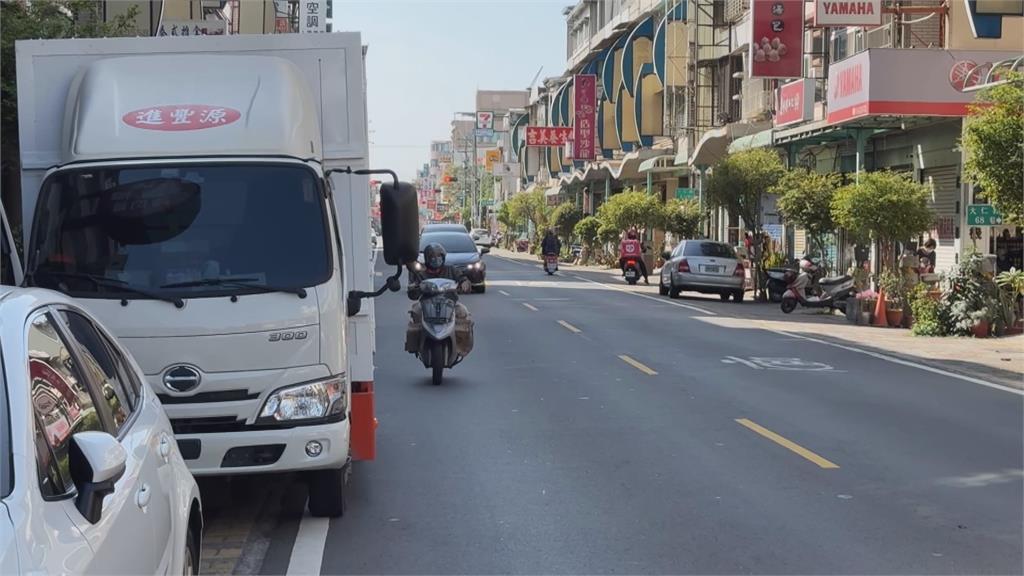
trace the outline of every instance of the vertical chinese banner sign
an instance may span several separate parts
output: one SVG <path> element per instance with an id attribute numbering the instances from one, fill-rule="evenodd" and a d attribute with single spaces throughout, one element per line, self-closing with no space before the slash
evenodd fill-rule
<path id="1" fill-rule="evenodd" d="M 803 56 L 804 4 L 803 0 L 752 0 L 752 33 L 750 45 L 750 78 L 799 78 L 803 76 Z"/>
<path id="2" fill-rule="evenodd" d="M 574 100 L 575 104 L 573 142 L 573 160 L 594 160 L 596 156 L 595 134 L 596 114 L 596 75 L 584 74 L 574 76 Z"/>

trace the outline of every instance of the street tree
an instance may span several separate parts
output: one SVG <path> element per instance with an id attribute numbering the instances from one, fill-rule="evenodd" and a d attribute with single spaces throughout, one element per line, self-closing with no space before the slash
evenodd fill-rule
<path id="1" fill-rule="evenodd" d="M 88 0 L 11 0 L 0 2 L 0 21 L 3 27 L 0 36 L 0 129 L 4 136 L 0 142 L 0 170 L 2 174 L 3 201 L 10 217 L 18 221 L 20 213 L 20 153 L 18 127 L 15 42 L 19 40 L 35 39 L 85 38 L 133 35 L 137 33 L 135 21 L 139 9 L 134 5 L 124 13 L 104 22 L 102 16 L 102 3 Z"/>
<path id="2" fill-rule="evenodd" d="M 665 231 L 671 233 L 678 239 L 693 238 L 699 235 L 701 221 L 703 216 L 698 202 L 694 199 L 679 200 L 671 198 L 663 207 L 662 225 Z"/>
<path id="3" fill-rule="evenodd" d="M 740 217 L 747 228 L 759 239 L 762 235 L 761 210 L 762 196 L 771 192 L 773 188 L 784 175 L 786 170 L 778 153 L 770 148 L 756 148 L 731 154 L 715 165 L 705 188 L 705 195 L 711 208 L 725 208 L 731 215 Z M 754 242 L 754 254 L 755 278 L 759 292 L 763 295 L 764 278 L 762 273 L 764 256 L 761 242 Z"/>
<path id="4" fill-rule="evenodd" d="M 523 226 L 529 224 L 532 228 L 531 244 L 537 244 L 542 233 L 549 223 L 550 209 L 547 205 L 543 190 L 536 190 L 531 192 L 520 193 L 511 197 L 507 203 L 513 219 L 517 222 L 521 222 Z"/>
<path id="5" fill-rule="evenodd" d="M 573 203 L 565 202 L 556 207 L 552 212 L 551 217 L 551 221 L 558 235 L 564 244 L 569 244 L 576 224 L 581 220 L 583 216 L 581 211 Z"/>
<path id="6" fill-rule="evenodd" d="M 836 191 L 832 204 L 832 212 L 835 222 L 857 238 L 874 240 L 878 242 L 883 255 L 881 262 L 885 269 L 894 267 L 895 243 L 908 240 L 930 229 L 934 221 L 934 215 L 927 205 L 931 190 L 927 185 L 916 183 L 904 175 L 889 171 L 862 172 L 858 183 L 845 186 Z"/>
<path id="7" fill-rule="evenodd" d="M 498 222 L 503 226 L 503 233 L 508 239 L 518 235 L 522 230 L 526 223 L 514 209 L 513 198 L 505 202 L 498 208 L 497 217 Z"/>
<path id="8" fill-rule="evenodd" d="M 599 235 L 602 224 L 600 220 L 594 216 L 587 216 L 579 221 L 574 227 L 574 233 L 580 240 L 584 248 L 582 256 L 583 263 L 587 264 L 592 256 L 599 247 Z"/>
<path id="9" fill-rule="evenodd" d="M 631 228 L 644 229 L 650 229 L 659 225 L 663 216 L 663 209 L 659 198 L 655 196 L 644 192 L 628 189 L 620 193 L 612 196 L 598 208 L 597 216 L 606 227 L 611 228 L 620 233 Z"/>
<path id="10" fill-rule="evenodd" d="M 1024 224 L 1024 149 L 1022 138 L 1024 131 L 1024 75 L 1012 74 L 1007 82 L 982 90 L 977 103 L 971 105 L 962 141 L 967 157 L 964 167 L 964 177 L 981 186 L 981 193 L 1001 214 L 1005 221 L 1018 225 Z"/>
<path id="11" fill-rule="evenodd" d="M 779 194 L 778 208 L 783 217 L 789 222 L 804 229 L 813 250 L 819 255 L 825 254 L 825 240 L 827 235 L 835 231 L 836 226 L 832 211 L 832 205 L 835 194 L 841 183 L 838 174 L 823 174 L 800 168 L 788 170 L 778 184 L 772 187 L 772 193 Z"/>

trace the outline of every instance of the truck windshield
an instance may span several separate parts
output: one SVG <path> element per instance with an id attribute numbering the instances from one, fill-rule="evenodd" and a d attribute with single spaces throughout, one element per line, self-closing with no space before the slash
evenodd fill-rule
<path id="1" fill-rule="evenodd" d="M 290 291 L 321 284 L 331 276 L 325 201 L 314 172 L 302 166 L 273 164 L 175 165 L 77 169 L 55 173 L 43 183 L 34 231 L 30 283 L 83 297 L 135 299 L 210 296 L 268 291 L 265 287 Z"/>

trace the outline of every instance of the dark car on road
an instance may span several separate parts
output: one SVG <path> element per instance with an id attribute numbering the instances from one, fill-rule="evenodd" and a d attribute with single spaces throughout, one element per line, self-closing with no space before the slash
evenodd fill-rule
<path id="1" fill-rule="evenodd" d="M 437 243 L 443 246 L 447 252 L 446 263 L 454 267 L 458 272 L 466 274 L 472 285 L 474 293 L 483 293 L 486 289 L 486 266 L 481 256 L 490 251 L 488 247 L 478 247 L 468 232 L 440 231 L 438 232 L 426 232 L 421 235 L 420 244 L 420 255 L 417 265 L 422 266 L 422 251 L 429 243 Z"/>

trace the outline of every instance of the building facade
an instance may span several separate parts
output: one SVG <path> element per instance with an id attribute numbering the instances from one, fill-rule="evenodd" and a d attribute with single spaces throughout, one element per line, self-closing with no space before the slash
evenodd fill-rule
<path id="1" fill-rule="evenodd" d="M 904 171 L 933 190 L 930 205 L 937 218 L 933 229 L 917 241 L 933 238 L 938 242 L 938 269 L 949 269 L 968 248 L 995 253 L 1020 244 L 1021 230 L 969 224 L 966 208 L 976 201 L 977 190 L 962 178 L 963 154 L 958 145 L 968 105 L 976 95 L 964 86 L 976 82 L 992 67 L 1005 66 L 1024 55 L 1024 3 L 928 0 L 832 2 L 851 6 L 851 13 L 828 14 L 820 0 L 688 0 L 681 2 L 634 0 L 582 0 L 565 10 L 567 67 L 563 76 L 534 91 L 528 109 L 529 126 L 572 126 L 574 75 L 593 74 L 598 78 L 597 131 L 599 158 L 593 161 L 575 161 L 560 148 L 515 147 L 524 183 L 557 182 L 559 188 L 548 192 L 562 199 L 573 199 L 591 214 L 608 195 L 631 186 L 663 197 L 702 198 L 701 189 L 714 164 L 731 152 L 757 147 L 775 147 L 791 166 L 802 165 L 824 172 L 837 172 L 854 181 L 861 171 L 885 169 Z M 796 70 L 782 78 L 752 73 L 761 40 L 753 37 L 754 9 L 779 10 L 783 4 L 796 8 L 799 44 Z M 800 256 L 806 248 L 804 233 L 782 221 L 771 198 L 766 196 L 761 218 L 771 229 L 776 250 Z M 722 210 L 713 212 L 706 232 L 711 237 L 739 245 L 746 223 Z M 834 268 L 844 267 L 861 257 L 839 237 L 827 257 Z"/>

